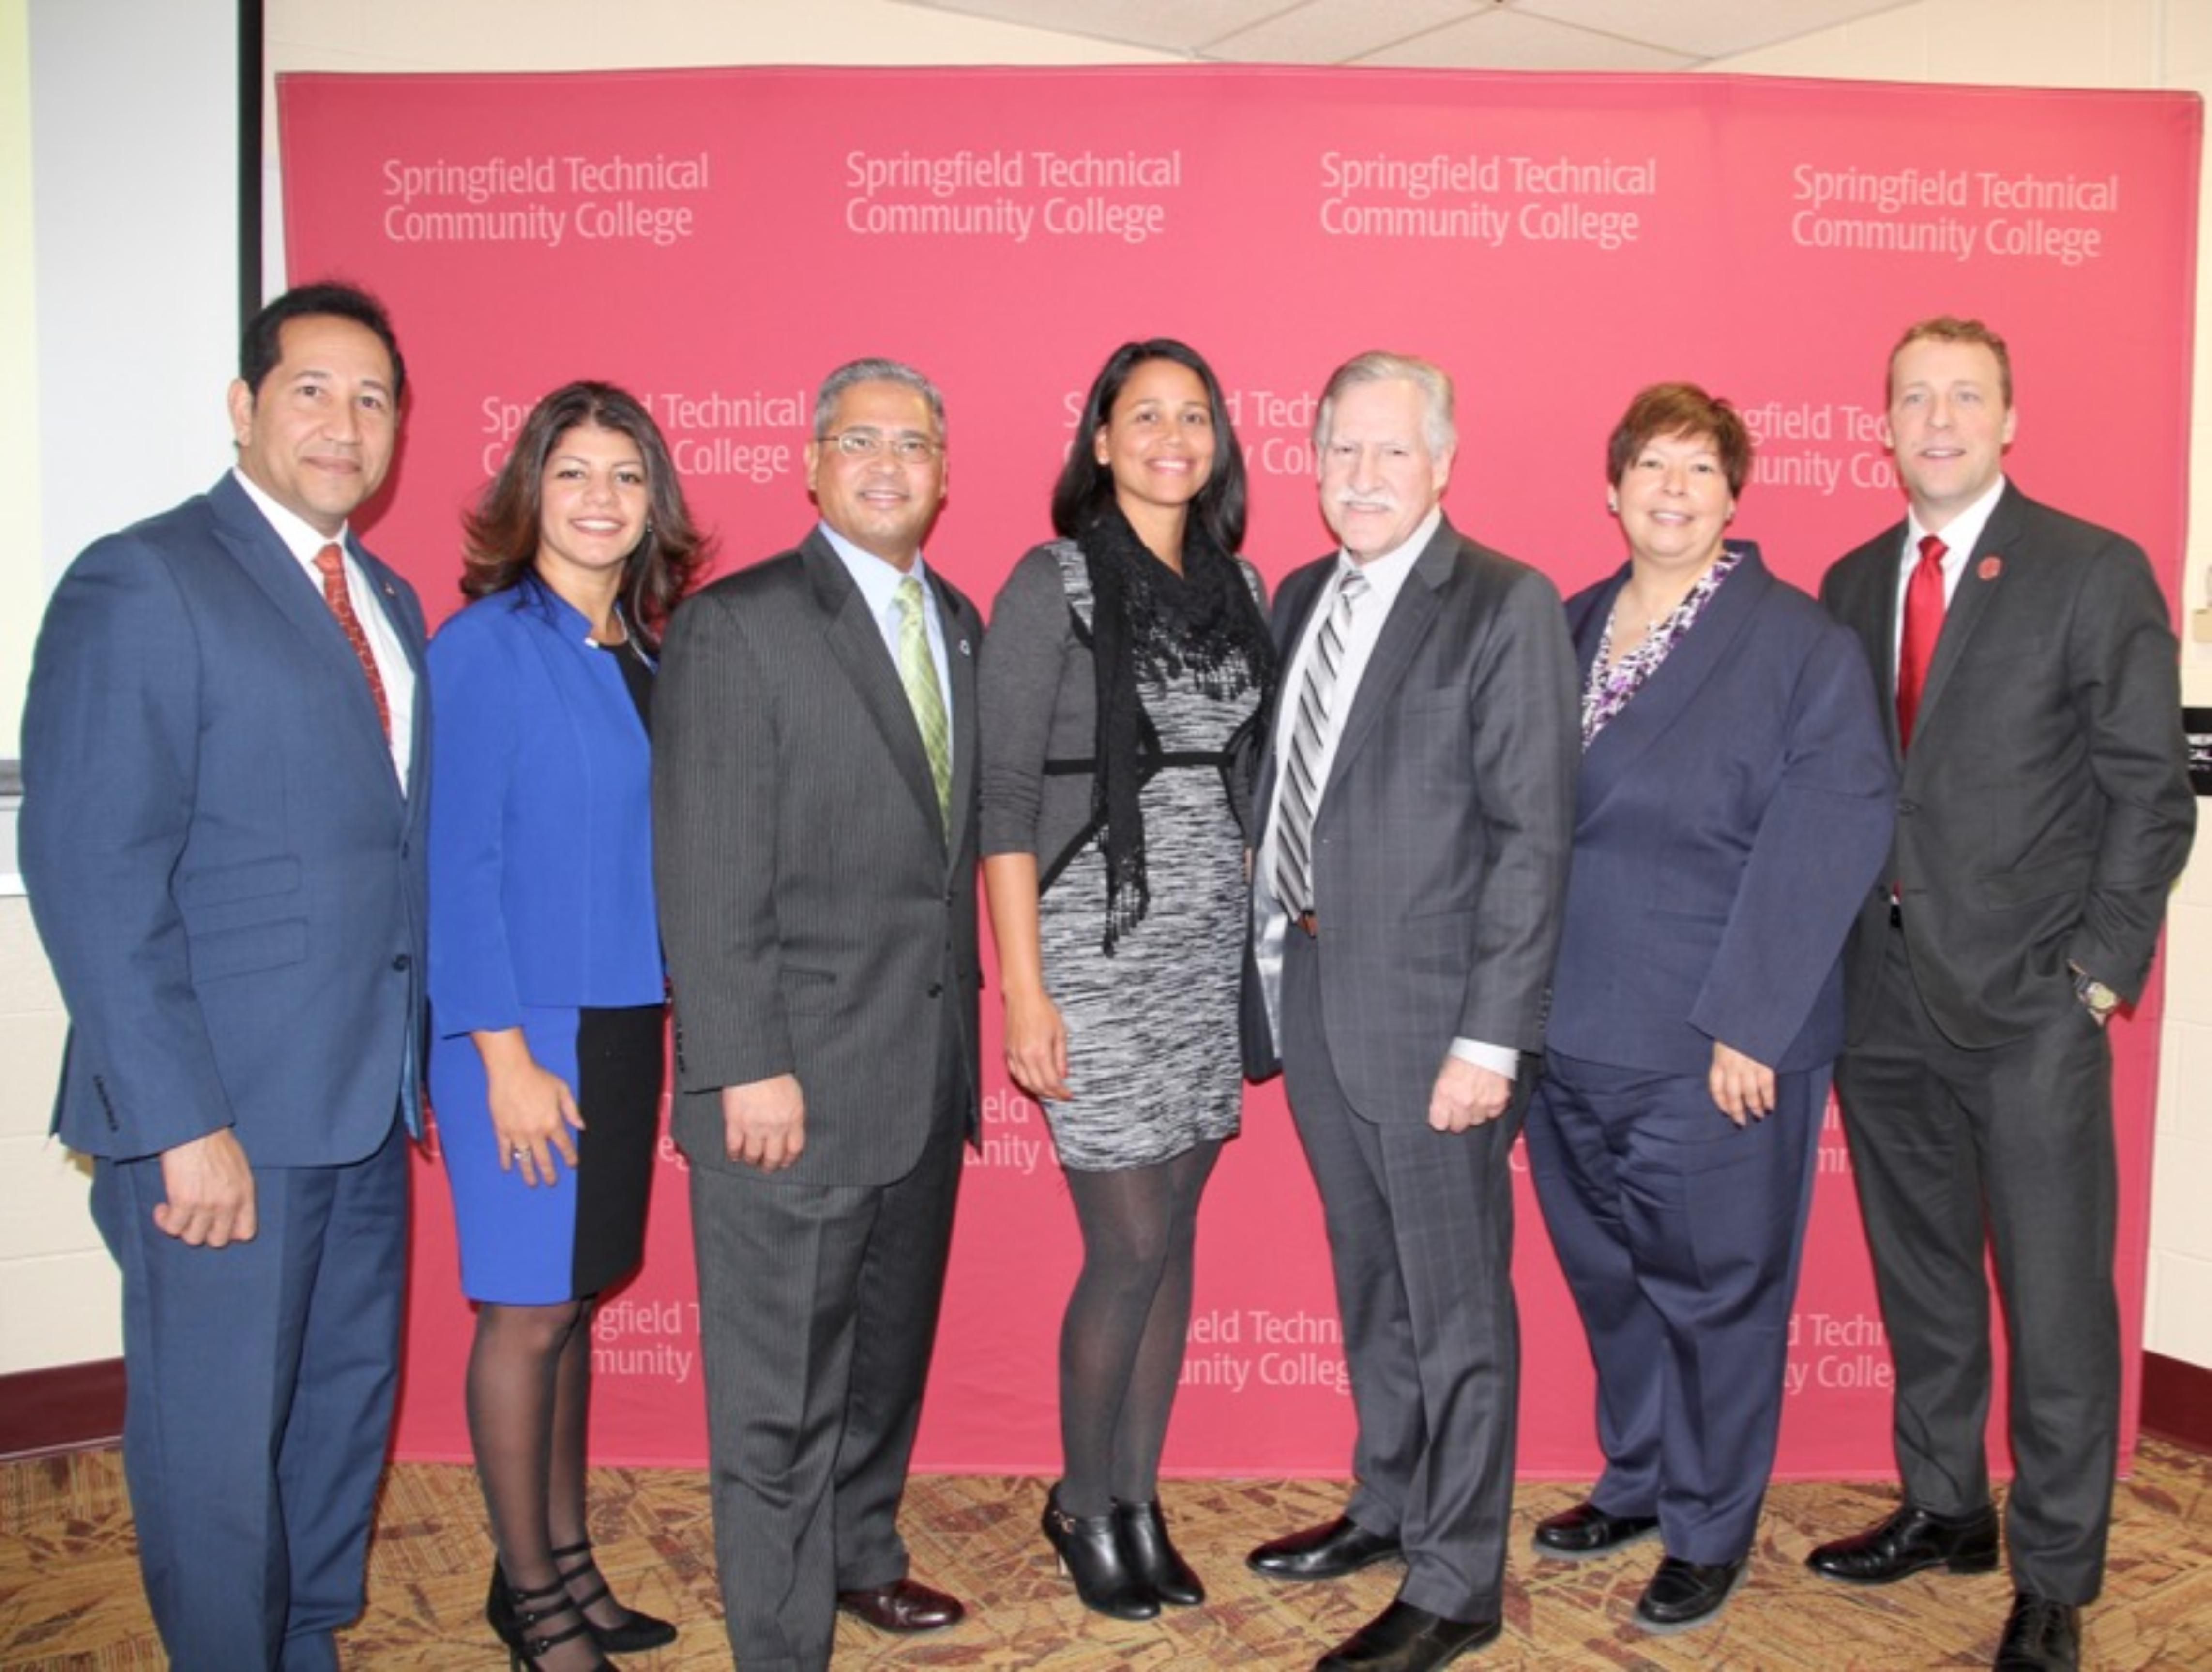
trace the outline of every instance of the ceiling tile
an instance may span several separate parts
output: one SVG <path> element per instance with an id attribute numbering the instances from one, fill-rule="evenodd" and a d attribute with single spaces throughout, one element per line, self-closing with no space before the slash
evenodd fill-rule
<path id="1" fill-rule="evenodd" d="M 1358 63 L 1376 65 L 1560 70 L 1666 70 L 1688 68 L 1696 62 L 1694 57 L 1503 9 L 1492 9 L 1359 58 Z"/>
<path id="2" fill-rule="evenodd" d="M 990 18 L 1043 29 L 1169 51 L 1194 52 L 1205 43 L 1297 5 L 1298 0 L 1115 0 L 1109 6 L 1094 0 L 905 0 L 909 4 Z"/>
<path id="3" fill-rule="evenodd" d="M 1662 5 L 1645 0 L 1509 0 L 1514 10 L 1534 18 L 1543 18 L 1706 59 L 1729 56 L 1893 9 L 1902 0 L 1765 0 L 1755 4 L 1741 0 L 1668 0 Z"/>
<path id="4" fill-rule="evenodd" d="M 1490 0 L 1307 0 L 1261 22 L 1208 41 L 1202 49 L 1206 58 L 1231 61 L 1324 64 L 1350 62 L 1449 23 L 1476 16 Z"/>

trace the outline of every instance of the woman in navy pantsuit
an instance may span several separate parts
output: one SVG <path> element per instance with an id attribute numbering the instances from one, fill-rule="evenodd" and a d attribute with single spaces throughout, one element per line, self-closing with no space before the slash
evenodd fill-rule
<path id="1" fill-rule="evenodd" d="M 471 1433 L 498 1553 L 486 1612 L 520 1667 L 603 1668 L 603 1650 L 646 1649 L 674 1639 L 674 1627 L 615 1602 L 592 1563 L 584 1519 L 584 1450 L 595 1298 L 639 1263 L 662 1086 L 665 986 L 653 886 L 649 807 L 649 714 L 657 633 L 705 558 L 661 435 L 636 399 L 610 385 L 577 382 L 540 400 L 468 524 L 464 592 L 476 600 L 439 631 L 429 653 L 434 727 L 430 870 L 431 1089 L 456 1215 L 465 1291 L 479 1306 L 466 1389 Z"/>
<path id="2" fill-rule="evenodd" d="M 1772 577 L 1752 544 L 1723 538 L 1751 462 L 1751 441 L 1737 413 L 1692 385 L 1665 384 L 1639 393 L 1610 440 L 1611 505 L 1631 548 L 1628 565 L 1566 605 L 1584 680 L 1576 833 L 1543 1079 L 1527 1121 L 1538 1199 L 1592 1345 L 1606 1470 L 1588 1500 L 1538 1526 L 1538 1553 L 1570 1560 L 1601 1556 L 1657 1532 L 1665 1553 L 1634 1612 L 1646 1631 L 1680 1631 L 1717 1614 L 1744 1572 L 1774 1452 L 1797 1266 L 1831 1067 L 1844 1039 L 1840 953 L 1853 914 L 1882 866 L 1893 819 L 1893 781 L 1871 675 L 1856 641 L 1807 595 Z"/>

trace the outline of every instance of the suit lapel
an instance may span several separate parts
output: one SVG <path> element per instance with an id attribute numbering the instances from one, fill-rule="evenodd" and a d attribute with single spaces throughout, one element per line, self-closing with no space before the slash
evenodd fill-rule
<path id="1" fill-rule="evenodd" d="M 331 672 L 348 695 L 340 700 L 354 718 L 348 726 L 361 741 L 374 747 L 398 793 L 398 787 L 390 768 L 390 747 L 356 654 L 316 586 L 255 504 L 231 477 L 226 476 L 210 496 L 217 514 L 217 532 L 232 556 Z M 421 672 L 408 632 L 403 626 L 397 631 L 419 679 Z M 396 600 L 386 600 L 387 615 Z"/>
<path id="2" fill-rule="evenodd" d="M 1754 547 L 1747 550 L 1708 602 L 1691 629 L 1624 708 L 1601 732 L 1584 754 L 1581 779 L 1581 812 L 1593 811 L 1638 760 L 1688 712 L 1710 677 L 1725 662 L 1773 583 Z M 1607 614 L 1594 611 L 1581 622 L 1576 638 L 1585 680 L 1603 631 Z M 1618 582 L 1606 595 L 1606 613 L 1618 591 Z"/>
<path id="3" fill-rule="evenodd" d="M 810 533 L 799 550 L 817 597 L 830 618 L 825 636 L 831 651 L 884 740 L 902 779 L 941 838 L 945 835 L 935 789 L 916 722 L 902 683 L 877 623 L 841 559 L 817 529 Z"/>
<path id="4" fill-rule="evenodd" d="M 1296 698 L 1287 693 L 1296 654 L 1315 605 L 1326 591 L 1337 559 L 1332 556 L 1306 566 L 1287 580 L 1279 597 L 1270 625 L 1275 637 L 1279 674 L 1262 717 L 1264 745 L 1255 795 L 1255 850 L 1264 838 L 1273 801 L 1278 768 L 1275 747 L 1279 711 L 1284 702 Z"/>
<path id="5" fill-rule="evenodd" d="M 1871 562 L 1846 557 L 1836 605 L 1838 618 L 1860 638 L 1875 678 L 1893 765 L 1903 758 L 1897 726 L 1896 686 L 1898 605 L 1905 524 L 1901 522 L 1887 530 L 1861 550 Z"/>
<path id="6" fill-rule="evenodd" d="M 1442 607 L 1442 588 L 1452 572 L 1461 541 L 1448 520 L 1443 520 L 1407 577 L 1372 651 L 1340 733 L 1328 783 L 1322 787 L 1323 806 L 1385 711 Z"/>
<path id="7" fill-rule="evenodd" d="M 935 594 L 946 648 L 949 676 L 950 733 L 953 747 L 950 828 L 947 832 L 948 857 L 963 853 L 977 772 L 978 733 L 972 721 L 976 714 L 975 663 L 972 629 L 947 585 L 932 570 L 928 575 Z"/>
<path id="8" fill-rule="evenodd" d="M 1996 591 L 2003 565 L 1997 558 L 2018 538 L 2021 523 L 2021 501 L 2018 492 L 2008 483 L 1989 519 L 1952 595 L 1915 717 L 1915 733 L 1927 726 L 1929 714 L 1938 706 L 1946 684 L 1986 612 L 1987 605 Z M 1893 565 L 1893 588 L 1896 566 Z"/>

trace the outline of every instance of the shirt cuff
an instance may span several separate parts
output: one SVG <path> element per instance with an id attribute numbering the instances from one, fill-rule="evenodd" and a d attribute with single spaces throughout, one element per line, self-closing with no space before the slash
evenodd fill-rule
<path id="1" fill-rule="evenodd" d="M 1520 1052 L 1515 1049 L 1466 1038 L 1455 1038 L 1449 1048 L 1450 1055 L 1498 1073 L 1510 1080 L 1516 1079 Z"/>

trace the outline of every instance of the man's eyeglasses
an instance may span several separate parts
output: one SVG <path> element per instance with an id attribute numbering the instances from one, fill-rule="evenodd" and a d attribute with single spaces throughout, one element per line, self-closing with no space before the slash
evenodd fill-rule
<path id="1" fill-rule="evenodd" d="M 846 458 L 855 459 L 876 459 L 887 452 L 899 463 L 917 465 L 935 459 L 943 450 L 941 442 L 912 431 L 889 435 L 871 428 L 857 428 L 823 435 L 821 439 Z"/>

